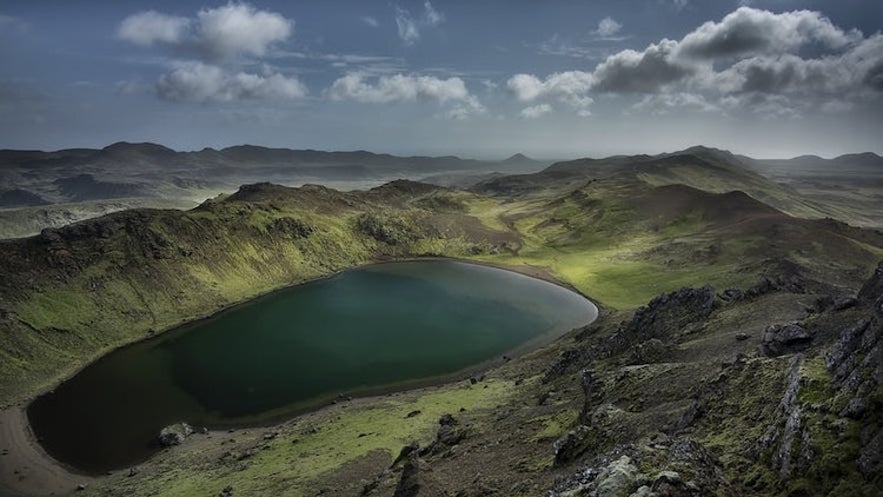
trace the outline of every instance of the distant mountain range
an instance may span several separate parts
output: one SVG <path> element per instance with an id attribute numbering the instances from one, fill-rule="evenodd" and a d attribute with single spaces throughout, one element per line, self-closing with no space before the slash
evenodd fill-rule
<path id="1" fill-rule="evenodd" d="M 478 173 L 537 171 L 552 161 L 536 161 L 519 153 L 501 161 L 484 161 L 448 156 L 435 157 L 423 156 L 405 157 L 361 151 L 333 152 L 240 145 L 217 150 L 209 148 L 193 152 L 179 152 L 158 144 L 119 142 L 100 149 L 68 149 L 49 152 L 22 150 L 0 150 L 0 207 L 21 207 L 53 203 L 129 197 L 179 197 L 200 190 L 232 190 L 244 183 L 266 181 L 288 184 L 335 182 L 363 182 L 376 184 L 400 177 L 413 178 L 455 172 Z"/>
<path id="2" fill-rule="evenodd" d="M 441 185 L 483 189 L 508 188 L 518 182 L 532 180 L 523 173 L 539 173 L 545 180 L 555 176 L 562 180 L 632 171 L 654 176 L 659 182 L 672 182 L 659 176 L 687 174 L 685 168 L 717 168 L 734 179 L 734 186 L 742 186 L 745 175 L 754 176 L 749 182 L 761 182 L 760 175 L 782 182 L 822 175 L 879 178 L 883 169 L 883 157 L 873 153 L 848 154 L 830 159 L 807 155 L 783 160 L 757 159 L 714 148 L 696 146 L 680 151 L 655 155 L 621 155 L 597 159 L 587 158 L 555 163 L 536 160 L 519 153 L 500 161 L 466 159 L 454 156 L 399 156 L 360 151 L 333 152 L 241 145 L 219 149 L 206 148 L 199 151 L 179 152 L 158 144 L 118 142 L 101 149 L 74 148 L 48 152 L 25 150 L 0 150 L 0 207 L 30 207 L 54 203 L 126 198 L 204 198 L 222 191 L 233 191 L 241 184 L 267 181 L 287 185 L 325 183 L 344 188 L 369 187 L 397 178 L 418 179 Z"/>

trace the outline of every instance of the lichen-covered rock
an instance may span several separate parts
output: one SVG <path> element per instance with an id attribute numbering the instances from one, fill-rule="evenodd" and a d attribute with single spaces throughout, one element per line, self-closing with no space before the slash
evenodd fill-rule
<path id="1" fill-rule="evenodd" d="M 596 486 L 594 495 L 598 497 L 629 497 L 636 488 L 637 469 L 632 463 L 631 459 L 627 456 L 623 456 L 612 463 L 600 473 L 596 481 Z"/>

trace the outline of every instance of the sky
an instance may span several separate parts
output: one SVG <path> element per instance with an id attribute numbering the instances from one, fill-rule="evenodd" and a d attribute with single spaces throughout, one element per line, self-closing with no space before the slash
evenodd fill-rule
<path id="1" fill-rule="evenodd" d="M 182 151 L 247 143 L 277 147 L 499 158 L 519 152 L 542 159 L 672 151 L 701 143 L 758 157 L 787 157 L 810 153 L 824 156 L 863 151 L 883 152 L 883 3 L 878 0 L 508 0 L 364 0 L 140 1 L 0 0 L 0 148 L 55 150 L 74 147 L 102 147 L 117 141 L 156 142 Z"/>

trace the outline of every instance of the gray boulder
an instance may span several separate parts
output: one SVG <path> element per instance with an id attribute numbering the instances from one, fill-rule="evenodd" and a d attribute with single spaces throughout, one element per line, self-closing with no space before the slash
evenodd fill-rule
<path id="1" fill-rule="evenodd" d="M 811 343 L 812 339 L 812 335 L 800 324 L 793 323 L 785 325 L 771 325 L 764 332 L 761 344 L 761 350 L 765 356 L 771 357 L 799 351 L 806 349 Z"/>

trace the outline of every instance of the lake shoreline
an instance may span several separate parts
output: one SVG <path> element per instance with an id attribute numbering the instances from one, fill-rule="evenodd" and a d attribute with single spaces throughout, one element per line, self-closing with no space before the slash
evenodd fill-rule
<path id="1" fill-rule="evenodd" d="M 11 440 L 10 447 L 0 446 L 8 451 L 4 457 L 4 471 L 0 472 L 0 492 L 14 492 L 9 495 L 46 495 L 46 489 L 52 488 L 55 493 L 75 490 L 77 484 L 86 483 L 102 475 L 84 472 L 52 458 L 42 447 L 30 427 L 26 410 L 34 399 L 52 390 L 97 361 L 115 351 L 138 344 L 184 326 L 194 325 L 290 288 L 332 278 L 344 272 L 377 265 L 410 262 L 447 261 L 501 269 L 545 281 L 580 295 L 600 313 L 601 309 L 595 302 L 574 287 L 555 278 L 547 269 L 534 266 L 510 266 L 466 259 L 432 256 L 425 257 L 391 258 L 350 267 L 274 289 L 243 301 L 225 306 L 208 315 L 192 319 L 105 352 L 96 359 L 85 364 L 69 375 L 24 401 L 0 411 L 4 423 L 0 432 Z M 495 369 L 513 358 L 542 348 L 585 325 L 569 330 L 551 330 L 543 334 L 547 339 L 521 345 L 503 355 L 443 376 L 421 379 L 354 392 L 350 395 L 370 404 L 394 393 L 451 385 L 477 374 Z M 305 408 L 292 410 L 251 423 L 236 422 L 230 425 L 212 427 L 211 432 L 221 433 L 232 427 L 243 428 L 276 426 L 308 413 L 319 411 L 335 403 L 340 396 L 324 398 Z M 34 475 L 18 479 L 19 473 L 13 473 L 13 466 L 27 467 Z"/>

